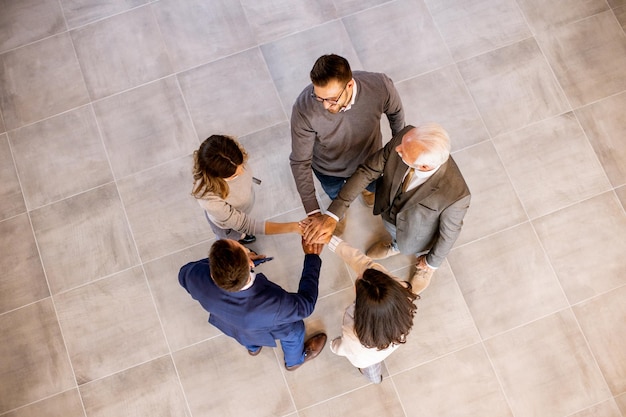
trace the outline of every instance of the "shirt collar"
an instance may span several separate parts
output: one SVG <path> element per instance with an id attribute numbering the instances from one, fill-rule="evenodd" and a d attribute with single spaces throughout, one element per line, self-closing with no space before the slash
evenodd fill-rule
<path id="1" fill-rule="evenodd" d="M 353 91 L 352 95 L 351 100 L 348 104 L 348 105 L 341 109 L 340 111 L 346 111 L 350 109 L 351 109 L 351 107 L 355 102 L 356 97 L 357 93 L 357 85 L 356 80 L 353 85 Z"/>

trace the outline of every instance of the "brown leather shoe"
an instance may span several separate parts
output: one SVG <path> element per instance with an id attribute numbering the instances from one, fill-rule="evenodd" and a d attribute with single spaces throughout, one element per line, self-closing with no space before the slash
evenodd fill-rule
<path id="1" fill-rule="evenodd" d="M 391 241 L 379 241 L 369 248 L 366 253 L 367 256 L 373 259 L 384 259 L 396 255 L 400 253 L 400 251 L 394 249 Z"/>
<path id="2" fill-rule="evenodd" d="M 260 354 L 261 350 L 262 350 L 262 346 L 260 347 L 259 348 L 259 349 L 253 352 L 253 351 L 248 350 L 248 354 L 251 356 L 258 356 L 256 355 Z"/>
<path id="3" fill-rule="evenodd" d="M 286 366 L 287 371 L 293 371 L 295 370 L 305 363 L 316 358 L 323 349 L 327 340 L 327 335 L 324 333 L 320 333 L 311 337 L 304 343 L 305 357 L 304 362 L 300 364 L 291 366 Z"/>
<path id="4" fill-rule="evenodd" d="M 363 190 L 361 193 L 361 202 L 368 207 L 371 208 L 374 206 L 375 198 L 375 193 L 371 192 L 367 190 Z"/>
<path id="5" fill-rule="evenodd" d="M 413 292 L 418 295 L 428 287 L 431 281 L 432 276 L 435 270 L 430 268 L 426 269 L 416 268 L 416 270 L 410 281 L 412 293 Z"/>

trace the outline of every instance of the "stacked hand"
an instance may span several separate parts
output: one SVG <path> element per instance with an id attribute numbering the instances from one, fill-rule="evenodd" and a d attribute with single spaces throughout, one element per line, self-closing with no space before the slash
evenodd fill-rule
<path id="1" fill-rule="evenodd" d="M 329 242 L 335 229 L 337 221 L 330 216 L 317 213 L 299 221 L 300 228 L 303 230 L 303 239 L 310 244 L 325 244 Z"/>

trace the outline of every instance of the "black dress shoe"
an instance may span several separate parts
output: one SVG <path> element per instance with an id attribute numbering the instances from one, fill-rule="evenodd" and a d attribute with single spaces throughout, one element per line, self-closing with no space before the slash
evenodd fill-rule
<path id="1" fill-rule="evenodd" d="M 316 358 L 323 349 L 327 340 L 327 335 L 324 333 L 319 333 L 309 338 L 304 344 L 305 358 L 303 363 L 291 366 L 286 366 L 287 371 L 292 371 L 298 368 L 305 363 Z"/>
<path id="2" fill-rule="evenodd" d="M 252 243 L 256 241 L 256 237 L 253 235 L 248 235 L 246 234 L 243 238 L 238 241 L 241 244 L 247 244 Z"/>

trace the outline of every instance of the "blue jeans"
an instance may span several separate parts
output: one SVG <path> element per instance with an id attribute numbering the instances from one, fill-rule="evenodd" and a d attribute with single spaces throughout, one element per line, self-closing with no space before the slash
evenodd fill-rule
<path id="1" fill-rule="evenodd" d="M 301 320 L 294 323 L 291 332 L 285 337 L 279 339 L 280 341 L 284 356 L 285 365 L 289 367 L 301 364 L 303 363 L 305 358 L 304 349 L 305 329 L 304 322 Z M 245 347 L 251 352 L 255 352 L 261 347 L 254 345 L 246 345 Z"/>
<path id="2" fill-rule="evenodd" d="M 349 177 L 338 177 L 326 175 L 319 172 L 313 168 L 314 173 L 320 182 L 322 187 L 331 200 L 334 200 L 337 196 L 339 192 Z M 376 188 L 376 181 L 372 181 L 365 189 L 371 192 L 375 192 Z"/>

